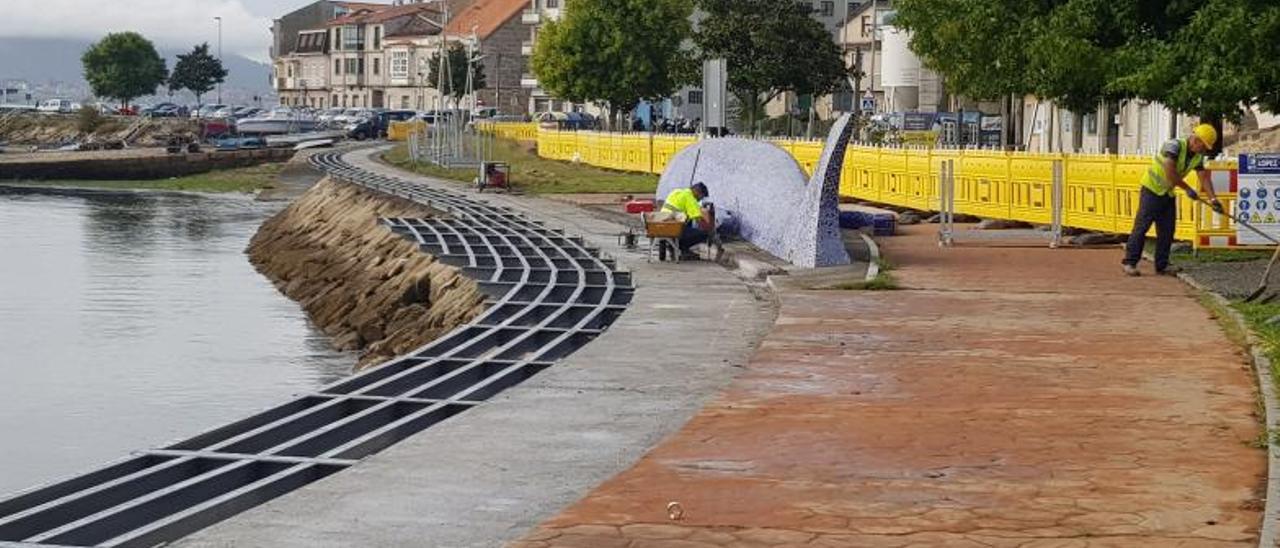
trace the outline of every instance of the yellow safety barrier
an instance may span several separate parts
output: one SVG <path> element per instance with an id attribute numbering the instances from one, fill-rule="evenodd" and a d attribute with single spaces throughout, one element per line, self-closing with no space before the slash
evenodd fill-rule
<path id="1" fill-rule="evenodd" d="M 1124 233 L 1129 231 L 1138 204 L 1139 180 L 1151 161 L 1149 157 L 1090 154 L 1047 154 L 999 151 L 880 147 L 849 145 L 839 189 L 842 197 L 923 210 L 940 210 L 938 191 L 939 163 L 945 160 L 954 160 L 956 213 L 1041 224 L 1051 223 L 1055 205 L 1052 200 L 1054 163 L 1062 161 L 1064 185 L 1061 208 L 1064 226 L 1105 232 Z M 661 174 L 675 155 L 698 139 L 689 135 L 547 130 L 528 124 L 490 124 L 495 135 L 516 134 L 516 128 L 499 129 L 503 126 L 521 126 L 519 132 L 534 132 L 540 157 L 579 162 L 615 170 Z M 1231 217 L 1212 213 L 1208 208 L 1180 197 L 1176 238 L 1191 241 L 1196 247 L 1220 247 L 1234 241 L 1235 223 Z M 789 153 L 808 175 L 816 168 L 824 143 L 820 141 L 776 140 L 771 142 Z M 1237 195 L 1219 189 L 1218 195 L 1230 210 Z M 1235 161 L 1210 163 L 1211 170 L 1235 170 Z M 1187 182 L 1197 185 L 1193 174 Z"/>
<path id="2" fill-rule="evenodd" d="M 521 141 L 536 141 L 538 138 L 538 127 L 536 123 L 530 122 L 480 122 L 475 125 L 480 131 L 492 134 L 497 137 L 507 139 Z"/>
<path id="3" fill-rule="evenodd" d="M 393 141 L 403 141 L 407 140 L 410 133 L 423 131 L 426 126 L 426 122 L 419 120 L 412 120 L 408 121 L 395 121 L 391 122 L 388 128 L 387 135 L 388 140 Z"/>

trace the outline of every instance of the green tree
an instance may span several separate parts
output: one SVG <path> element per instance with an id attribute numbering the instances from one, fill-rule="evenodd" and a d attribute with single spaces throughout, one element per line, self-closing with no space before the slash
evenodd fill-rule
<path id="1" fill-rule="evenodd" d="M 197 104 L 201 103 L 201 96 L 213 89 L 216 85 L 224 82 L 228 72 L 219 60 L 210 54 L 208 44 L 204 43 L 194 47 L 190 53 L 178 55 L 178 59 L 168 80 L 168 86 L 171 91 L 186 89 L 191 91 L 197 97 Z"/>
<path id="2" fill-rule="evenodd" d="M 81 57 L 85 77 L 96 95 L 120 100 L 126 108 L 132 99 L 154 93 L 157 87 L 166 81 L 167 73 L 166 65 L 151 42 L 135 32 L 110 33 L 88 48 Z"/>
<path id="3" fill-rule="evenodd" d="M 1180 112 L 1197 114 L 1209 119 L 1239 119 L 1242 105 L 1256 104 L 1271 112 L 1280 112 L 1280 46 L 1275 36 L 1280 35 L 1280 5 L 1270 0 L 1208 0 L 1170 40 L 1151 45 L 1147 53 L 1148 62 L 1118 78 L 1114 85 L 1124 93 L 1144 99 L 1159 101 Z"/>
<path id="4" fill-rule="evenodd" d="M 729 77 L 728 86 L 754 131 L 757 114 L 763 111 L 763 106 L 784 92 L 817 96 L 827 95 L 836 89 L 848 74 L 839 49 L 826 29 L 810 16 L 811 9 L 807 4 L 788 0 L 699 0 L 699 8 L 706 14 L 694 36 L 694 42 L 704 59 L 723 58 L 727 60 Z"/>
<path id="5" fill-rule="evenodd" d="M 457 105 L 466 94 L 467 86 L 468 50 L 466 46 L 455 42 L 450 45 L 447 52 L 447 69 L 449 77 L 444 80 L 442 89 L 438 89 L 442 94 L 453 98 Z M 482 62 L 478 60 L 472 63 L 472 90 L 485 89 L 487 85 L 485 79 L 484 66 Z M 428 85 L 433 88 L 441 87 L 440 72 L 440 52 L 431 56 Z"/>
<path id="6" fill-rule="evenodd" d="M 691 0 L 574 0 L 567 3 L 561 21 L 550 21 L 540 30 L 532 61 L 532 68 L 541 86 L 554 96 L 576 102 L 594 102 L 607 104 L 613 119 L 631 110 L 643 99 L 655 100 L 669 96 L 689 77 L 689 57 L 681 45 L 690 36 Z"/>

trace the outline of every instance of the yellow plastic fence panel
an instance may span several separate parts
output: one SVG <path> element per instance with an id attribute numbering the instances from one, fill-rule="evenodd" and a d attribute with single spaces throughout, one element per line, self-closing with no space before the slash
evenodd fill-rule
<path id="1" fill-rule="evenodd" d="M 909 207 L 922 210 L 934 210 L 939 209 L 937 172 L 933 165 L 934 161 L 928 149 L 913 149 L 908 151 L 907 162 L 907 198 Z"/>
<path id="2" fill-rule="evenodd" d="M 1007 153 L 987 151 L 982 153 L 988 155 L 999 155 L 1008 167 L 1008 184 L 1004 191 L 1008 194 L 1001 199 L 1008 203 L 1008 218 L 1025 222 L 1040 224 L 1050 224 L 1053 220 L 1053 209 L 1054 205 L 1052 200 L 1055 162 L 1063 159 L 1058 155 L 1031 155 L 1027 157 L 1011 155 Z"/>
<path id="3" fill-rule="evenodd" d="M 881 173 L 881 202 L 904 207 L 910 207 L 910 197 L 908 167 L 908 161 L 911 151 L 900 148 L 886 148 L 881 151 L 880 156 L 879 169 Z"/>
<path id="4" fill-rule="evenodd" d="M 876 147 L 858 146 L 850 145 L 846 151 L 840 189 L 840 195 L 846 198 L 874 201 L 882 201 L 880 194 L 879 159 L 880 149 Z"/>
<path id="5" fill-rule="evenodd" d="M 393 141 L 406 141 L 410 133 L 423 131 L 426 126 L 426 122 L 419 120 L 412 120 L 410 121 L 392 121 L 388 128 L 387 135 L 388 140 Z"/>
<path id="6" fill-rule="evenodd" d="M 1116 232 L 1128 232 L 1132 227 L 1132 221 L 1139 205 L 1140 180 L 1150 163 L 1150 158 L 1135 156 L 1119 156 L 1114 158 L 1113 183 L 1115 191 L 1115 200 Z"/>
<path id="7" fill-rule="evenodd" d="M 482 132 L 489 133 L 501 138 L 523 141 L 534 141 L 538 139 L 538 128 L 537 124 L 530 122 L 482 122 L 477 124 L 477 128 Z"/>
<path id="8" fill-rule="evenodd" d="M 824 143 L 816 141 L 794 141 L 789 143 L 791 154 L 801 166 L 807 176 L 811 177 L 816 169 L 820 160 Z"/>
<path id="9" fill-rule="evenodd" d="M 693 135 L 659 134 L 653 134 L 652 139 L 652 163 L 651 172 L 655 174 L 661 174 L 673 157 L 686 147 L 697 142 L 697 137 Z M 651 171 L 647 167 L 644 171 Z"/>
<path id="10" fill-rule="evenodd" d="M 1111 232 L 1124 232 L 1117 208 L 1117 189 L 1115 183 L 1115 157 L 1107 155 L 1072 155 L 1064 158 L 1064 196 L 1063 219 L 1064 226 Z"/>
<path id="11" fill-rule="evenodd" d="M 1007 219 L 1011 218 L 1011 174 L 1018 159 L 1012 160 L 1002 152 L 970 150 L 963 152 L 956 164 L 955 179 L 955 190 L 956 212 L 990 218 Z M 1019 168 L 1030 171 L 1027 176 L 1034 175 L 1034 166 L 1028 165 Z"/>

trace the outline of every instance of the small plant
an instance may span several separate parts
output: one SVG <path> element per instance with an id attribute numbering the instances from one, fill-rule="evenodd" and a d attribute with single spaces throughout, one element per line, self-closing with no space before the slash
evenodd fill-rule
<path id="1" fill-rule="evenodd" d="M 80 108 L 77 117 L 77 129 L 81 132 L 87 134 L 91 134 L 101 126 L 106 120 L 95 106 L 85 105 Z"/>

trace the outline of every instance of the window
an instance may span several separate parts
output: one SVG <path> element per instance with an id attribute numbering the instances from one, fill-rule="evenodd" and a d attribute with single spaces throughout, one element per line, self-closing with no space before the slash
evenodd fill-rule
<path id="1" fill-rule="evenodd" d="M 287 66 L 287 77 L 292 79 L 294 75 L 293 70 L 293 65 L 291 64 Z"/>
<path id="2" fill-rule="evenodd" d="M 357 75 L 361 74 L 359 69 L 362 68 L 358 63 L 358 60 L 353 58 L 349 58 L 344 60 L 344 72 L 348 74 L 353 74 Z"/>
<path id="3" fill-rule="evenodd" d="M 688 92 L 688 103 L 691 105 L 699 105 L 703 104 L 703 91 L 699 90 L 693 90 Z"/>
<path id="4" fill-rule="evenodd" d="M 401 96 L 400 107 L 402 109 L 410 109 L 410 96 L 406 95 Z"/>
<path id="5" fill-rule="evenodd" d="M 374 27 L 373 50 L 381 50 L 381 44 L 382 26 L 377 26 L 379 27 Z"/>
<path id="6" fill-rule="evenodd" d="M 331 100 L 331 105 L 334 106 L 338 106 L 339 101 L 338 96 L 339 95 L 333 94 Z"/>
<path id="7" fill-rule="evenodd" d="M 334 59 L 334 75 L 342 75 L 342 68 L 341 59 Z"/>
<path id="8" fill-rule="evenodd" d="M 333 31 L 333 45 L 335 50 L 341 50 L 343 46 L 342 37 L 342 31 L 341 27 L 335 27 Z"/>
<path id="9" fill-rule="evenodd" d="M 824 0 L 820 2 L 821 10 L 821 15 L 825 17 L 830 17 L 834 15 L 834 0 Z"/>
<path id="10" fill-rule="evenodd" d="M 548 9 L 559 9 L 559 0 L 545 0 L 545 7 Z"/>
<path id="11" fill-rule="evenodd" d="M 393 78 L 408 78 L 409 74 L 409 52 L 404 50 L 400 50 L 391 52 L 391 57 L 390 76 Z"/>
<path id="12" fill-rule="evenodd" d="M 866 37 L 870 36 L 873 30 L 872 27 L 871 16 L 867 15 L 861 16 L 861 36 Z"/>
<path id="13" fill-rule="evenodd" d="M 1089 135 L 1097 135 L 1098 131 L 1098 120 L 1096 112 L 1090 112 L 1083 115 L 1083 123 L 1085 127 L 1085 133 Z"/>
<path id="14" fill-rule="evenodd" d="M 362 57 L 357 59 L 357 67 L 356 71 L 357 75 L 361 76 L 365 76 L 365 67 L 364 58 Z"/>
<path id="15" fill-rule="evenodd" d="M 847 8 L 846 16 L 855 13 L 860 5 L 860 2 L 856 1 L 851 1 L 847 2 L 846 10 Z"/>
<path id="16" fill-rule="evenodd" d="M 364 28 L 360 26 L 346 26 L 340 28 L 344 30 L 341 32 L 342 42 L 342 50 L 358 51 L 363 49 L 364 45 Z"/>
<path id="17" fill-rule="evenodd" d="M 380 75 L 380 58 L 375 57 L 373 60 L 372 73 L 374 75 Z"/>

